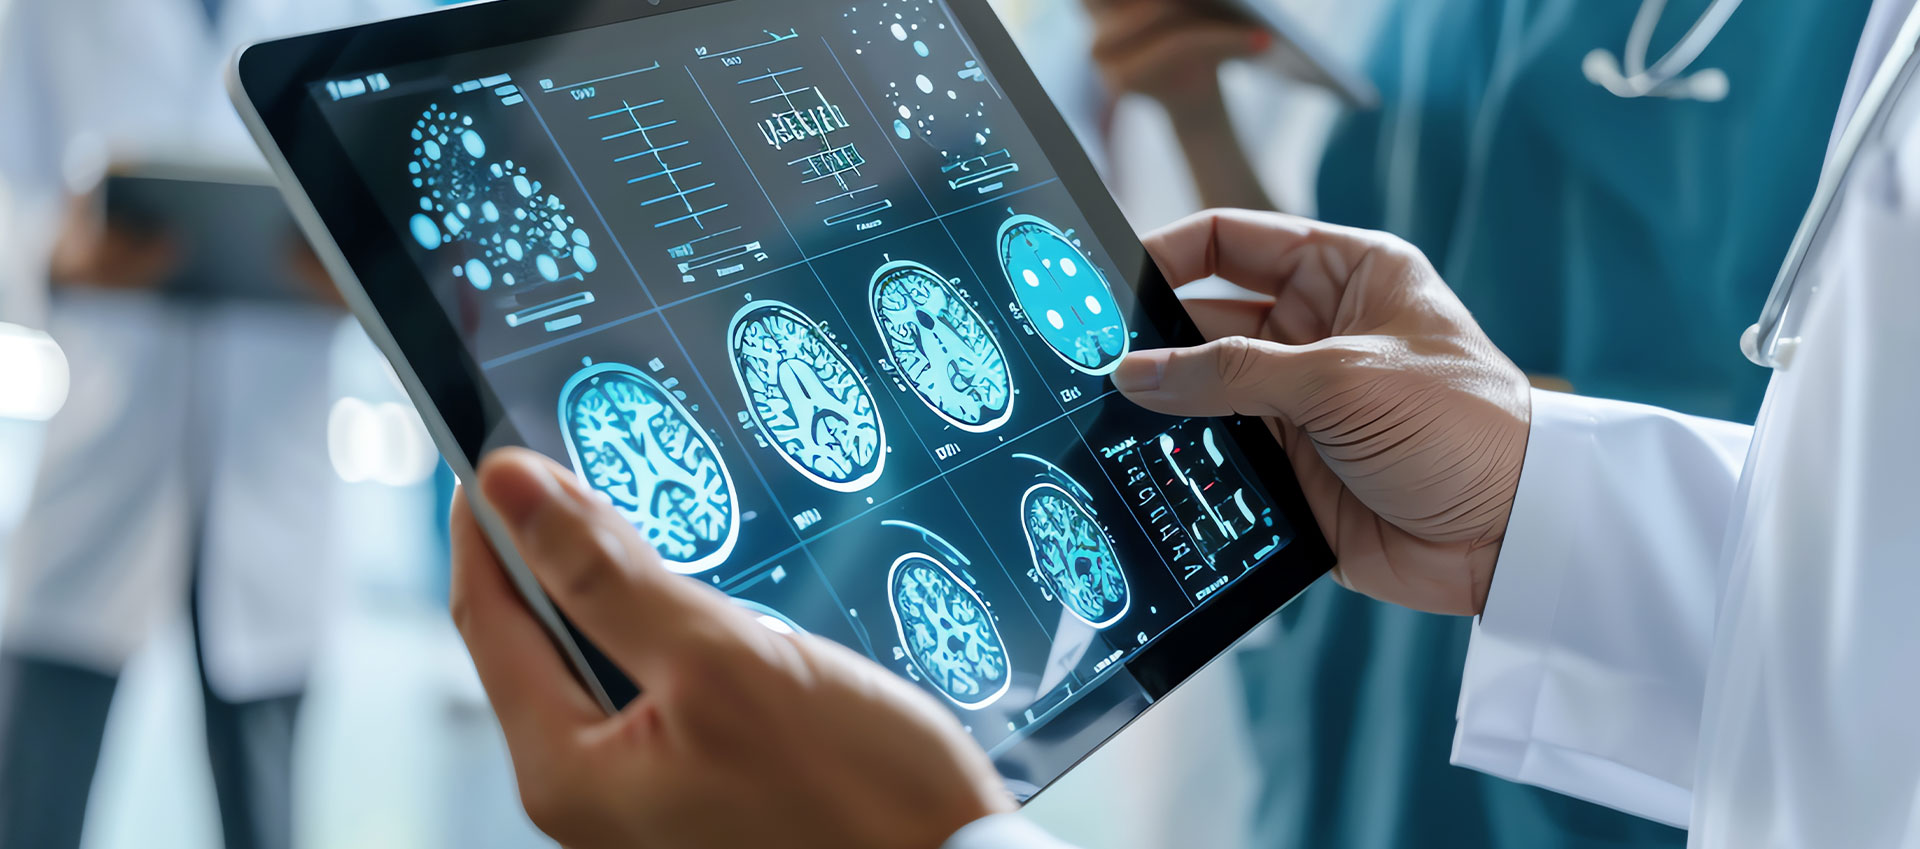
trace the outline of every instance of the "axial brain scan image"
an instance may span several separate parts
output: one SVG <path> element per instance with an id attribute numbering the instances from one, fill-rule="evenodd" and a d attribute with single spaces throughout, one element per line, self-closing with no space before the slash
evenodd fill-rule
<path id="1" fill-rule="evenodd" d="M 1022 515 L 1033 561 L 1053 592 L 1072 614 L 1096 628 L 1108 628 L 1125 616 L 1130 603 L 1128 583 L 1113 546 L 1091 512 L 1069 492 L 1053 484 L 1039 484 L 1028 491 L 1022 500 Z"/>
<path id="2" fill-rule="evenodd" d="M 1016 215 L 1003 224 L 999 236 L 1000 261 L 1023 311 L 1043 340 L 1074 369 L 1090 375 L 1106 375 L 1114 371 L 1130 350 L 1130 334 L 1103 273 L 1057 227 L 1042 219 L 1028 215 Z"/>
<path id="3" fill-rule="evenodd" d="M 967 432 L 987 433 L 1007 423 L 1013 412 L 1014 394 L 1005 353 L 983 319 L 949 280 L 921 263 L 894 262 L 877 271 L 871 287 L 871 305 L 875 321 L 895 365 L 921 400 L 950 424 Z"/>
<path id="4" fill-rule="evenodd" d="M 923 553 L 903 556 L 894 563 L 889 578 L 889 594 L 901 645 L 924 679 L 963 709 L 977 710 L 992 704 L 1007 692 L 1011 682 L 1005 644 L 982 599 L 944 564 Z"/>
<path id="5" fill-rule="evenodd" d="M 668 387 L 630 366 L 608 363 L 588 366 L 570 380 L 561 394 L 559 413 L 571 463 L 583 483 L 607 498 L 660 553 L 670 569 L 681 574 L 697 574 L 719 566 L 730 555 L 738 539 L 739 509 L 733 482 L 714 444 Z"/>
<path id="6" fill-rule="evenodd" d="M 885 430 L 872 395 L 853 363 L 812 319 L 795 308 L 782 302 L 764 301 L 750 305 L 735 317 L 729 337 L 731 357 L 737 381 L 753 416 L 771 445 L 797 470 L 820 486 L 840 492 L 854 492 L 867 488 L 880 478 L 886 458 Z"/>

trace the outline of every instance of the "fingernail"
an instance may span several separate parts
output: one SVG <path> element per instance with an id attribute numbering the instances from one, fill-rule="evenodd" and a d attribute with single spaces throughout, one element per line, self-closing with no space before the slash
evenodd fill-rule
<path id="1" fill-rule="evenodd" d="M 1123 393 L 1134 394 L 1158 391 L 1163 384 L 1168 358 L 1161 353 L 1142 353 L 1129 356 L 1114 373 L 1112 378 L 1116 388 Z"/>
<path id="2" fill-rule="evenodd" d="M 517 528 L 524 527 L 532 521 L 544 505 L 557 498 L 564 497 L 558 483 L 551 474 L 529 459 L 516 456 L 497 457 L 486 464 L 482 471 L 482 489 L 487 500 L 508 524 Z"/>

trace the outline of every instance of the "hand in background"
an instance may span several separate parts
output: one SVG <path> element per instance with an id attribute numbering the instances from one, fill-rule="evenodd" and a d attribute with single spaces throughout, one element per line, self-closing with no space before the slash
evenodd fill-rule
<path id="1" fill-rule="evenodd" d="M 1223 211 L 1201 214 L 1148 237 L 1148 247 L 1175 288 L 1216 275 L 1256 293 L 1254 301 L 1193 300 L 1186 305 L 1210 343 L 1200 348 L 1136 353 L 1113 376 L 1121 391 L 1148 409 L 1181 416 L 1254 415 L 1268 417 L 1280 436 L 1318 521 L 1340 559 L 1335 575 L 1347 587 L 1382 600 L 1429 612 L 1472 615 L 1482 610 L 1519 481 L 1529 434 L 1531 410 L 1527 379 L 1489 340 L 1423 256 L 1408 244 L 1385 234 L 1329 226 L 1277 214 Z"/>
<path id="2" fill-rule="evenodd" d="M 480 472 L 483 495 L 500 513 L 520 551 L 553 601 L 646 692 L 617 716 L 608 717 L 569 671 L 545 631 L 517 595 L 462 497 L 453 507 L 454 615 L 505 731 L 526 807 L 539 828 L 570 849 L 726 849 L 773 846 L 830 849 L 936 849 L 962 827 L 987 815 L 1013 810 L 1013 803 L 985 755 L 950 714 L 920 691 L 851 651 L 819 639 L 778 634 L 762 627 L 718 591 L 664 570 L 657 555 L 613 509 L 584 490 L 567 471 L 529 451 L 510 449 L 489 457 Z"/>
<path id="3" fill-rule="evenodd" d="M 70 202 L 49 262 L 49 279 L 55 286 L 87 286 L 106 289 L 143 290 L 157 288 L 175 270 L 181 258 L 179 248 L 165 233 L 136 231 L 110 224 L 102 212 L 97 194 L 76 196 Z"/>
<path id="4" fill-rule="evenodd" d="M 1255 55 L 1273 47 L 1273 36 L 1262 28 L 1227 18 L 1207 0 L 1083 0 L 1095 29 L 1093 56 L 1110 88 L 1117 93 L 1136 93 L 1152 97 L 1167 110 L 1204 206 L 1274 209 L 1259 175 L 1236 134 L 1220 82 L 1220 66 L 1231 59 Z"/>
<path id="5" fill-rule="evenodd" d="M 1257 54 L 1273 46 L 1272 36 L 1258 26 L 1206 14 L 1208 3 L 1191 0 L 1083 0 L 1095 27 L 1093 57 L 1113 90 L 1151 96 L 1176 114 L 1186 114 L 1215 105 L 1219 99 L 1219 67 L 1228 60 Z"/>

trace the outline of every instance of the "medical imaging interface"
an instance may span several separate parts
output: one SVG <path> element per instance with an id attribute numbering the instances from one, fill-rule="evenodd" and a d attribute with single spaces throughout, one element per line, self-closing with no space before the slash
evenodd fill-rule
<path id="1" fill-rule="evenodd" d="M 670 569 L 721 588 L 769 629 L 825 636 L 859 650 L 946 701 L 989 750 L 1003 751 L 1061 716 L 1081 692 L 1121 672 L 1130 655 L 1294 538 L 1292 529 L 1218 424 L 1146 414 L 1114 394 L 1107 378 L 1130 351 L 1163 344 L 1035 142 L 940 0 L 734 1 L 316 85 L 311 91 L 526 442 L 565 462 L 657 548 Z"/>

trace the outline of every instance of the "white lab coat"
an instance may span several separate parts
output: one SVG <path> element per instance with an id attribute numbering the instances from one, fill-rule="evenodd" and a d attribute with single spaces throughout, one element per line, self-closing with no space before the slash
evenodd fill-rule
<path id="1" fill-rule="evenodd" d="M 209 682 L 228 701 L 248 701 L 300 690 L 318 642 L 330 581 L 330 509 L 336 493 L 326 452 L 327 352 L 339 319 L 331 312 L 295 307 L 232 305 L 189 312 L 154 298 L 75 293 L 48 309 L 44 268 L 69 190 L 87 185 L 109 159 L 184 160 L 266 168 L 226 98 L 221 77 L 233 48 L 240 42 L 430 6 L 428 0 L 226 0 L 219 33 L 211 32 L 201 0 L 13 0 L 0 10 L 0 205 L 0 219 L 13 224 L 0 234 L 0 319 L 45 326 L 67 352 L 73 377 L 73 396 L 51 424 L 31 506 L 0 568 L 9 585 L 0 643 L 27 656 L 114 674 L 162 621 L 180 612 L 196 544 L 203 570 L 199 597 Z M 207 456 L 182 457 L 183 445 L 204 446 Z"/>
<path id="2" fill-rule="evenodd" d="M 1455 749 L 1456 763 L 1688 828 L 1694 849 L 1920 849 L 1920 614 L 1920 528 L 1915 491 L 1920 475 L 1920 354 L 1913 331 L 1920 296 L 1920 84 L 1898 102 L 1884 143 L 1863 151 L 1839 205 L 1839 233 L 1808 271 L 1819 282 L 1792 362 L 1777 374 L 1757 428 L 1685 417 L 1654 408 L 1540 392 L 1514 515 L 1465 671 Z M 1914 7 L 1914 0 L 1879 0 L 1869 24 L 1848 102 L 1852 105 Z M 1047 849 L 1057 845 L 1018 820 L 996 817 L 961 832 L 948 849 Z"/>
<path id="3" fill-rule="evenodd" d="M 1456 762 L 1691 828 L 1693 847 L 1920 847 L 1920 623 L 1911 601 L 1920 595 L 1920 531 L 1913 488 L 1920 475 L 1920 382 L 1912 326 L 1920 304 L 1920 125 L 1914 121 L 1920 86 L 1897 102 L 1887 140 L 1863 151 L 1838 207 L 1838 235 L 1807 272 L 1820 282 L 1790 365 L 1777 374 L 1756 431 L 1641 408 L 1541 394 L 1513 522 L 1467 665 L 1455 749 Z M 1853 104 L 1913 6 L 1912 0 L 1880 0 L 1874 11 L 1847 101 Z"/>

